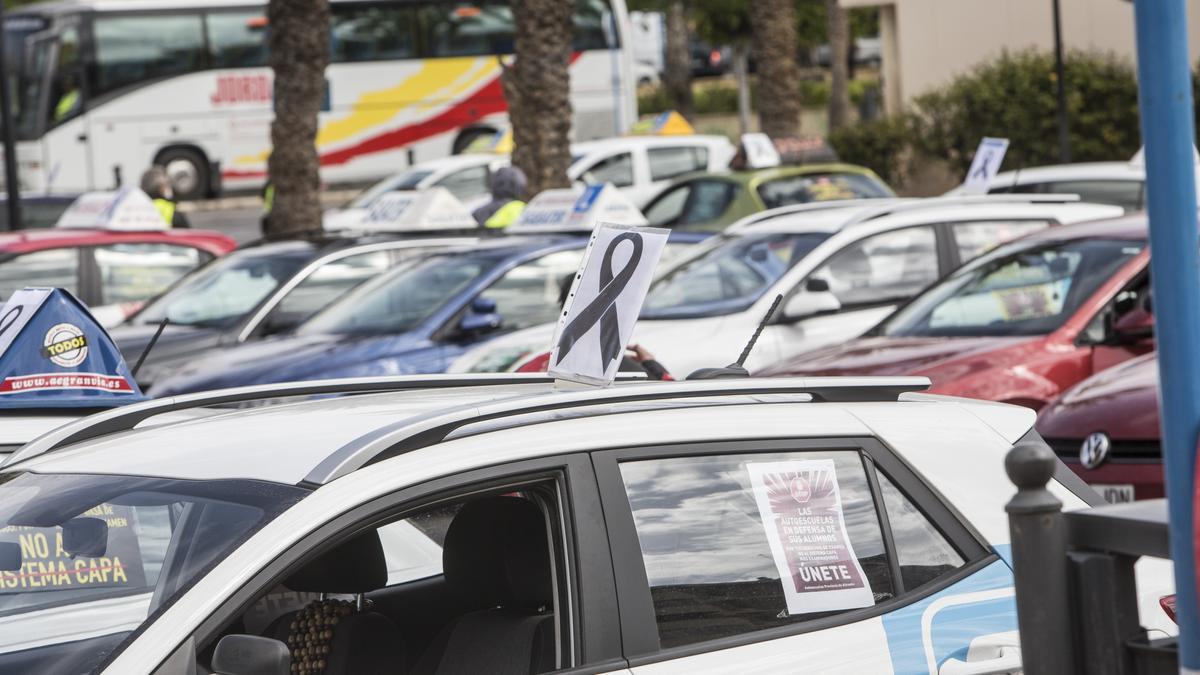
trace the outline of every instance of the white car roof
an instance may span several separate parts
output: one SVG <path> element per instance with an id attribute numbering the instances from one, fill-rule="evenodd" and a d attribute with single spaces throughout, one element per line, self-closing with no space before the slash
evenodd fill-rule
<path id="1" fill-rule="evenodd" d="M 1043 166 L 998 173 L 989 183 L 989 189 L 994 189 L 1012 186 L 1069 181 L 1145 181 L 1145 167 L 1134 163 L 1115 161 Z M 954 196 L 963 194 L 963 187 L 959 186 L 946 193 L 946 196 Z"/>
<path id="2" fill-rule="evenodd" d="M 80 419 L 84 415 L 74 414 L 67 409 L 60 412 L 35 413 L 27 410 L 17 410 L 0 410 L 0 446 L 22 445 L 45 433 L 63 425 Z"/>
<path id="3" fill-rule="evenodd" d="M 611 151 L 625 149 L 659 147 L 672 147 L 684 145 L 707 146 L 726 146 L 733 148 L 732 142 L 726 136 L 712 135 L 676 135 L 662 136 L 649 135 L 645 136 L 627 136 L 580 142 L 571 145 L 571 151 L 573 155 L 579 155 L 588 154 L 599 151 Z"/>
<path id="4" fill-rule="evenodd" d="M 190 479 L 245 478 L 293 484 L 324 484 L 385 456 L 399 442 L 426 448 L 455 439 L 495 434 L 497 439 L 543 439 L 552 421 L 559 451 L 578 446 L 603 447 L 750 437 L 875 435 L 846 409 L 866 401 L 921 410 L 936 408 L 942 399 L 923 397 L 919 406 L 908 392 L 927 388 L 925 378 L 797 378 L 619 383 L 613 387 L 563 391 L 544 376 L 481 376 L 383 378 L 276 385 L 194 395 L 125 406 L 64 427 L 25 447 L 4 470 L 137 475 Z M 354 393 L 357 387 L 414 388 L 262 406 L 189 419 L 178 410 L 224 400 L 268 402 L 290 392 Z M 972 403 L 972 412 L 1012 443 L 1032 427 L 1034 416 L 1029 410 L 996 404 Z M 156 414 L 172 414 L 172 422 L 154 421 Z M 765 405 L 770 402 L 795 404 L 800 407 Z"/>

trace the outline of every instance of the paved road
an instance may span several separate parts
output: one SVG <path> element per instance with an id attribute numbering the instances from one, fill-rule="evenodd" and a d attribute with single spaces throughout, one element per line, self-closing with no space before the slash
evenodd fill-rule
<path id="1" fill-rule="evenodd" d="M 216 230 L 233 238 L 240 244 L 258 239 L 261 235 L 261 200 L 256 196 L 235 196 L 226 198 L 186 203 L 182 206 L 194 228 Z M 360 190 L 332 190 L 322 193 L 321 200 L 324 208 L 340 206 L 357 194 Z"/>

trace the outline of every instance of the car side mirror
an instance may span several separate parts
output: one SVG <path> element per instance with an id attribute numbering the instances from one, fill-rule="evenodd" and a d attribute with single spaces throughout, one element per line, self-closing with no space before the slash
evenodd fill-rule
<path id="1" fill-rule="evenodd" d="M 104 556 L 107 548 L 108 534 L 108 526 L 106 520 L 90 517 L 76 517 L 62 524 L 62 546 L 64 551 L 72 556 L 95 558 Z"/>
<path id="2" fill-rule="evenodd" d="M 23 562 L 23 557 L 19 543 L 15 542 L 0 542 L 0 571 L 6 571 L 15 572 L 21 569 Z"/>
<path id="3" fill-rule="evenodd" d="M 464 337 L 478 337 L 499 329 L 503 323 L 502 317 L 496 311 L 497 307 L 494 300 L 482 297 L 478 297 L 473 300 L 468 311 L 459 322 L 459 334 Z"/>
<path id="4" fill-rule="evenodd" d="M 828 283 L 823 280 L 810 280 L 806 284 L 804 289 L 792 295 L 785 303 L 780 322 L 785 323 L 793 323 L 816 315 L 838 312 L 841 308 L 841 304 L 837 297 L 828 288 Z M 811 290 L 814 288 L 824 290 Z"/>
<path id="5" fill-rule="evenodd" d="M 1154 334 L 1154 318 L 1152 313 L 1141 308 L 1136 308 L 1127 312 L 1113 321 L 1106 331 L 1106 343 L 1113 345 L 1132 345 L 1152 338 Z"/>
<path id="6" fill-rule="evenodd" d="M 211 663 L 213 669 L 217 675 L 289 675 L 291 662 L 291 653 L 286 644 L 277 640 L 256 636 L 240 634 L 225 635 L 217 644 Z"/>

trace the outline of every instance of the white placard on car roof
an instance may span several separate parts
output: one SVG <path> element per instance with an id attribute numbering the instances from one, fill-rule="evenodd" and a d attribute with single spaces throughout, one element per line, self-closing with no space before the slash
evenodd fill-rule
<path id="1" fill-rule="evenodd" d="M 444 187 L 434 187 L 422 190 L 388 192 L 378 197 L 352 225 L 340 219 L 336 223 L 348 229 L 395 232 L 416 232 L 436 230 L 457 230 L 474 228 L 478 226 L 470 211 Z"/>
<path id="2" fill-rule="evenodd" d="M 604 223 L 597 226 L 593 233 L 569 293 L 554 334 L 548 372 L 558 379 L 594 385 L 608 385 L 615 379 L 653 276 L 669 235 L 669 230 Z"/>
<path id="3" fill-rule="evenodd" d="M 517 221 L 507 229 L 512 232 L 592 232 L 599 222 L 623 225 L 644 225 L 648 223 L 641 211 L 618 189 L 610 183 L 604 183 L 565 189 L 554 189 L 541 192 L 530 201 Z"/>
<path id="4" fill-rule="evenodd" d="M 747 133 L 742 135 L 741 142 L 745 157 L 747 167 L 753 169 L 759 169 L 776 167 L 781 164 L 781 157 L 773 141 L 764 133 Z"/>
<path id="5" fill-rule="evenodd" d="M 124 231 L 164 230 L 170 227 L 148 195 L 138 188 L 125 188 L 116 191 L 96 192 L 86 193 L 78 197 L 62 215 L 56 223 L 56 227 L 69 228 L 91 228 Z"/>
<path id="6" fill-rule="evenodd" d="M 1005 138 L 998 138 L 984 137 L 977 149 L 963 185 L 963 194 L 987 194 L 991 180 L 998 174 L 1009 144 L 1009 140 Z"/>

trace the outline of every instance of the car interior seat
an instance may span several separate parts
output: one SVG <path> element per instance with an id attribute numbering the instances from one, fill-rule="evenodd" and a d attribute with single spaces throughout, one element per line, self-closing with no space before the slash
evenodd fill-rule
<path id="1" fill-rule="evenodd" d="M 387 586 L 387 568 L 383 549 L 377 531 L 370 530 L 322 554 L 291 575 L 283 584 L 293 591 L 356 596 L 353 600 L 322 599 L 313 602 L 300 611 L 284 614 L 269 625 L 265 635 L 285 643 L 291 649 L 293 666 L 302 665 L 301 672 L 318 672 L 327 675 L 392 675 L 402 671 L 407 658 L 406 645 L 401 632 L 392 620 L 366 606 L 362 594 Z"/>
<path id="2" fill-rule="evenodd" d="M 540 508 L 531 501 L 516 497 L 486 497 L 465 504 L 448 527 L 443 548 L 443 566 L 446 582 L 459 593 L 470 597 L 480 609 L 455 618 L 438 633 L 414 666 L 413 675 L 462 675 L 487 672 L 491 675 L 529 675 L 556 669 L 556 648 L 552 574 L 546 522 Z"/>

